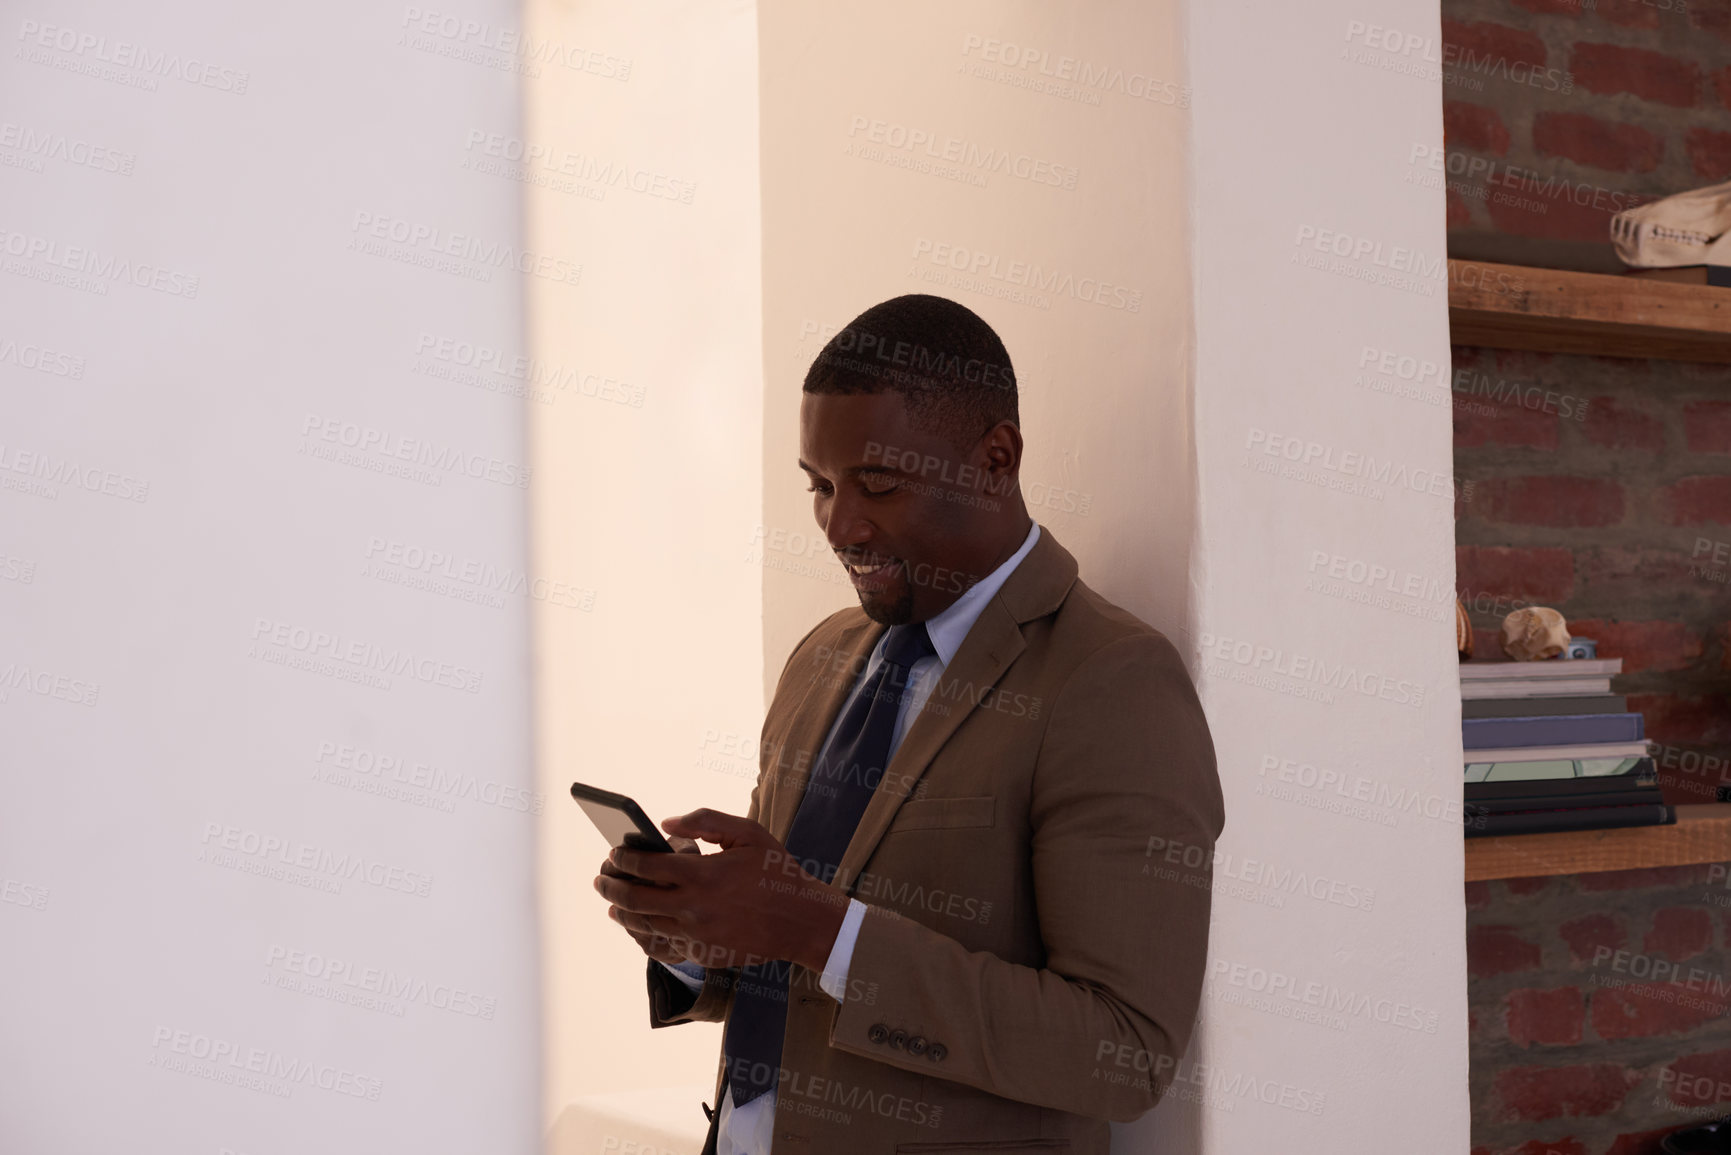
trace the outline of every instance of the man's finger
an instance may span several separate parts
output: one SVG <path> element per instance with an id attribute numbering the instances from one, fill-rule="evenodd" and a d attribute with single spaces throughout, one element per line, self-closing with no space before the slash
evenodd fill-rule
<path id="1" fill-rule="evenodd" d="M 615 906 L 609 906 L 609 915 L 631 935 L 644 939 L 655 938 L 659 933 L 652 924 L 650 919 L 643 915 L 631 912 Z"/>
<path id="2" fill-rule="evenodd" d="M 662 826 L 667 832 L 685 837 L 717 843 L 724 848 L 739 846 L 772 845 L 776 841 L 762 825 L 743 817 L 704 808 L 664 820 Z"/>
<path id="3" fill-rule="evenodd" d="M 679 951 L 674 941 L 682 938 L 679 924 L 670 918 L 653 918 L 614 906 L 609 906 L 609 916 L 643 945 L 646 950 L 651 948 L 666 949 L 673 953 Z"/>
<path id="4" fill-rule="evenodd" d="M 668 885 L 677 885 L 692 879 L 691 868 L 695 861 L 690 856 L 654 851 L 642 851 L 621 847 L 611 851 L 610 861 L 615 868 L 644 881 Z"/>
<path id="5" fill-rule="evenodd" d="M 636 884 L 620 879 L 603 876 L 595 880 L 596 889 L 606 901 L 625 910 L 641 914 L 666 916 L 676 913 L 673 904 L 672 892 L 667 889 Z"/>

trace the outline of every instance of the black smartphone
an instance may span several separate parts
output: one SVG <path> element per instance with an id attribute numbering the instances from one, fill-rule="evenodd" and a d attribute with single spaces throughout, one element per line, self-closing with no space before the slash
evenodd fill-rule
<path id="1" fill-rule="evenodd" d="M 674 852 L 674 847 L 631 797 L 574 782 L 571 788 L 573 798 L 613 846 L 656 852 Z"/>

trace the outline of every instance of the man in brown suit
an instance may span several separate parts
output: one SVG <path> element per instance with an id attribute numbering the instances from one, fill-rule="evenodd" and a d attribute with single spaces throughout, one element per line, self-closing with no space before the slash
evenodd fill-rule
<path id="1" fill-rule="evenodd" d="M 611 914 L 648 953 L 652 1025 L 727 1020 L 706 1154 L 742 1155 L 972 1151 L 1105 1154 L 1109 1120 L 1132 1121 L 1155 1105 L 1175 1075 L 1198 1012 L 1209 923 L 1212 850 L 1225 822 L 1211 739 L 1193 687 L 1170 641 L 1081 582 L 1074 557 L 1028 516 L 1017 482 L 1023 448 L 1009 357 L 986 322 L 955 302 L 915 294 L 868 309 L 820 352 L 803 385 L 800 466 L 810 479 L 817 521 L 852 578 L 862 605 L 822 620 L 789 656 L 763 726 L 759 776 L 745 818 L 702 810 L 663 823 L 671 835 L 719 844 L 711 854 L 614 851 L 595 882 Z"/>

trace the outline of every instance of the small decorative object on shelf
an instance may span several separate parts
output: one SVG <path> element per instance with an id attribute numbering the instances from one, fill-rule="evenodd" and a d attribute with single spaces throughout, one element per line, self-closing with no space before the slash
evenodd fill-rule
<path id="1" fill-rule="evenodd" d="M 1524 607 L 1509 614 L 1503 621 L 1500 640 L 1504 652 L 1514 661 L 1534 661 L 1552 658 L 1563 652 L 1571 640 L 1564 618 L 1557 610 L 1546 607 Z"/>
<path id="2" fill-rule="evenodd" d="M 1471 658 L 1473 653 L 1473 632 L 1471 622 L 1463 604 L 1457 596 L 1456 618 L 1457 648 L 1459 659 L 1464 661 Z"/>
<path id="3" fill-rule="evenodd" d="M 1611 238 L 1617 255 L 1625 264 L 1637 268 L 1663 268 L 1698 265 L 1719 266 L 1731 265 L 1731 183 L 1723 183 L 1672 195 L 1615 214 L 1610 223 Z"/>
<path id="4" fill-rule="evenodd" d="M 1596 640 L 1574 635 L 1559 657 L 1563 659 L 1583 659 L 1590 660 L 1596 658 Z"/>

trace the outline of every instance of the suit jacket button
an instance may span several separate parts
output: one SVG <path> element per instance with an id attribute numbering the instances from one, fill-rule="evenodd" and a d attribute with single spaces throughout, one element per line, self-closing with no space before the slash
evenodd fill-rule
<path id="1" fill-rule="evenodd" d="M 889 1037 L 889 1032 L 886 1026 L 880 1023 L 871 1025 L 868 1031 L 868 1040 L 874 1044 L 883 1044 Z"/>
<path id="2" fill-rule="evenodd" d="M 907 1045 L 907 1050 L 911 1055 L 918 1056 L 926 1053 L 928 1049 L 928 1041 L 923 1037 L 916 1036 L 908 1040 Z"/>
<path id="3" fill-rule="evenodd" d="M 942 1043 L 931 1043 L 927 1052 L 927 1057 L 934 1062 L 941 1062 L 947 1055 L 947 1049 Z"/>
<path id="4" fill-rule="evenodd" d="M 902 1049 L 906 1046 L 908 1039 L 906 1032 L 898 1029 L 894 1031 L 889 1035 L 888 1042 L 891 1047 L 898 1050 Z"/>

